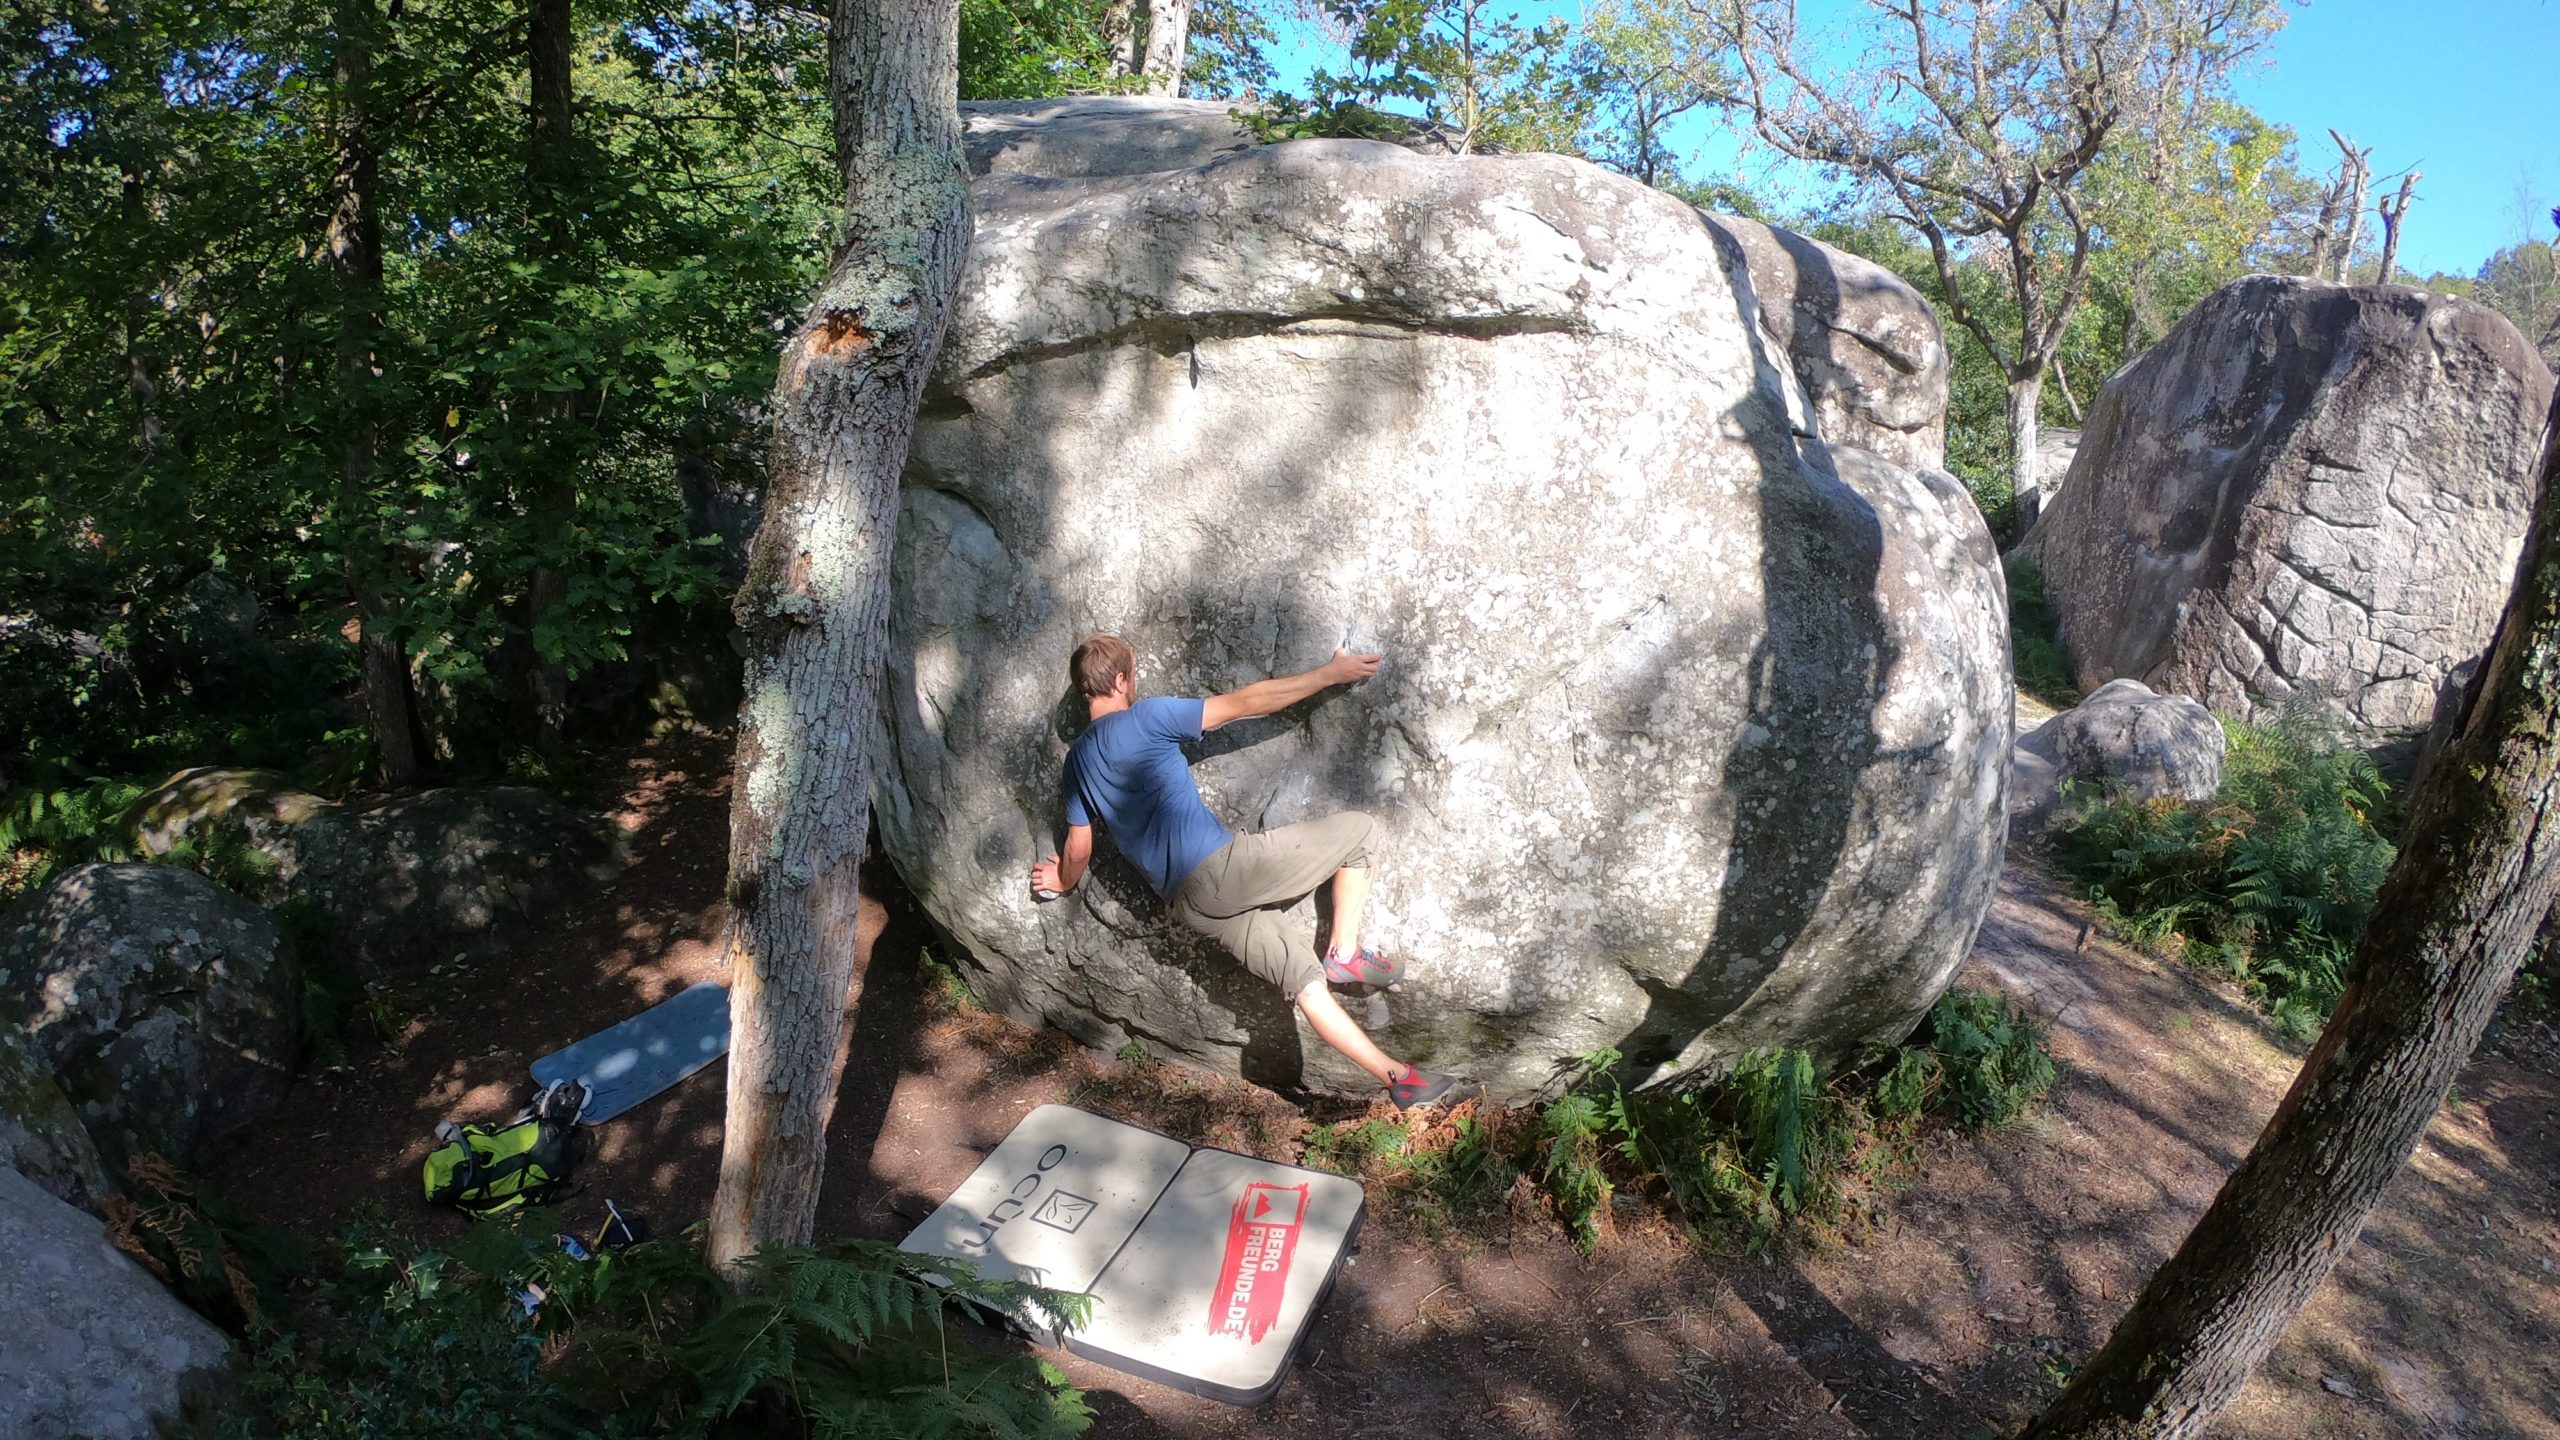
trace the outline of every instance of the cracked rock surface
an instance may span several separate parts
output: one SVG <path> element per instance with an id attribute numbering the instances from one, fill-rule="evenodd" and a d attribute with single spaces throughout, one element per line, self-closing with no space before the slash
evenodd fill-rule
<path id="1" fill-rule="evenodd" d="M 2378 741 L 2422 732 L 2486 647 L 2508 592 L 2534 497 L 2534 471 L 2554 381 L 2510 322 L 2479 304 L 2400 286 L 2350 286 L 2256 275 L 2208 296 L 2154 348 L 2109 380 L 2092 406 L 2069 477 L 2022 548 L 2039 565 L 2080 685 L 2129 676 L 2240 718 L 2266 718 L 2289 704 L 2315 706 L 2355 733 Z"/>
<path id="2" fill-rule="evenodd" d="M 1206 694 L 1319 663 L 1344 641 L 1386 652 L 1376 680 L 1207 737 L 1194 769 L 1215 812 L 1242 829 L 1364 808 L 1383 825 L 1367 936 L 1410 962 L 1402 986 L 1344 1002 L 1393 1054 L 1479 1076 L 1498 1097 L 1532 1094 L 1585 1052 L 1616 1046 L 1643 1071 L 1718 1063 L 1779 1042 L 1839 1055 L 1906 1032 L 1953 975 L 1992 896 L 2002 852 L 2012 699 L 1999 568 L 1977 511 L 1937 463 L 1944 350 L 1927 307 L 1797 237 L 1761 236 L 1795 268 L 1765 294 L 1742 240 L 1670 197 L 1561 156 L 1446 157 L 1360 140 L 1243 147 L 1181 101 L 970 107 L 978 238 L 905 475 L 877 800 L 883 845 L 930 914 L 978 966 L 981 992 L 1010 1014 L 1284 1086 L 1362 1094 L 1375 1086 L 1302 1031 L 1282 996 L 1177 926 L 1105 838 L 1092 876 L 1061 902 L 1036 902 L 1026 872 L 1064 832 L 1057 777 L 1084 710 L 1067 692 L 1065 657 L 1082 634 L 1111 629 L 1136 646 L 1142 694 Z"/>

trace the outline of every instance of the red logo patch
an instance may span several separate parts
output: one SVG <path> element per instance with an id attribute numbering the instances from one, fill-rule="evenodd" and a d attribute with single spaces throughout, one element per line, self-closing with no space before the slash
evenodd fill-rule
<path id="1" fill-rule="evenodd" d="M 1212 1296 L 1207 1331 L 1256 1343 L 1276 1324 L 1310 1186 L 1304 1183 L 1290 1188 L 1256 1181 L 1247 1185 L 1232 1209 L 1218 1287 Z"/>

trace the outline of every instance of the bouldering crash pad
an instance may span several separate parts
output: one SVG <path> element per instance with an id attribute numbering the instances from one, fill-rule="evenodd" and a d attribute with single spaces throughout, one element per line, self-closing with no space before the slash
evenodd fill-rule
<path id="1" fill-rule="evenodd" d="M 1274 1393 L 1348 1254 L 1365 1212 L 1361 1186 L 1343 1177 L 1200 1147 L 1061 1105 L 1043 1105 L 1027 1116 L 900 1248 L 969 1261 L 981 1276 L 1022 1280 L 1092 1296 L 1091 1319 L 1061 1337 L 1031 1317 L 1015 1317 L 1034 1338 L 1116 1369 L 1229 1403 L 1255 1405 Z"/>

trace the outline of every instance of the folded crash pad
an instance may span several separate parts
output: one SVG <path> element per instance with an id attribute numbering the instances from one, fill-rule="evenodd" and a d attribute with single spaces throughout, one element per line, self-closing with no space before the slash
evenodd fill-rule
<path id="1" fill-rule="evenodd" d="M 1359 1184 L 1343 1177 L 1204 1148 L 1061 1105 L 1045 1105 L 1028 1115 L 947 1200 L 902 1243 L 903 1250 L 968 1259 L 980 1275 L 1024 1280 L 1092 1296 L 1091 1318 L 1062 1337 L 1024 1316 L 1032 1337 L 1117 1369 L 1230 1403 L 1257 1404 L 1276 1391 L 1356 1236 L 1366 1204 Z"/>

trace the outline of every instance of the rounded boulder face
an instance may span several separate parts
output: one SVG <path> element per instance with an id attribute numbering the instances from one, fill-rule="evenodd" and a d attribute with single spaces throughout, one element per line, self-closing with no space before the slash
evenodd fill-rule
<path id="1" fill-rule="evenodd" d="M 2009 807 L 2016 826 L 2038 830 L 2078 807 L 2057 807 L 2064 785 L 2080 785 L 2082 798 L 2172 799 L 2193 803 L 2211 801 L 2219 789 L 2228 746 L 2222 725 L 2204 706 L 2184 696 L 2159 695 L 2135 680 L 2110 681 L 2070 710 L 2057 714 L 2020 741 L 2013 765 Z"/>
<path id="2" fill-rule="evenodd" d="M 1356 807 L 1380 822 L 1366 938 L 1409 964 L 1401 986 L 1344 1001 L 1389 1052 L 1523 1097 L 1604 1047 L 1654 1074 L 1786 1043 L 1837 1057 L 1905 1033 L 1954 974 L 1990 899 L 2000 865 L 2012 698 L 2000 573 L 1981 519 L 1953 480 L 1820 439 L 1819 421 L 1729 246 L 1676 199 L 1559 156 L 1440 158 L 1364 141 L 1249 147 L 1187 168 L 1080 179 L 997 172 L 979 180 L 977 245 L 912 449 L 900 521 L 878 802 L 884 845 L 933 918 L 966 949 L 986 998 L 1014 1015 L 1281 1085 L 1357 1094 L 1375 1086 L 1299 1025 L 1287 999 L 1177 924 L 1104 836 L 1093 874 L 1062 901 L 1035 900 L 1027 871 L 1062 839 L 1061 762 L 1084 717 L 1064 665 L 1079 637 L 1107 629 L 1135 645 L 1141 694 L 1205 695 L 1322 663 L 1341 643 L 1386 654 L 1376 679 L 1207 736 L 1192 768 L 1214 813 L 1254 830 Z"/>
<path id="3" fill-rule="evenodd" d="M 0 920 L 0 1024 L 16 1030 L 26 1054 L 55 1080 L 113 1173 L 145 1151 L 190 1164 L 206 1142 L 273 1107 L 289 1085 L 299 1041 L 301 973 L 264 912 L 192 871 L 174 865 L 88 864 L 64 871 Z"/>
<path id="4" fill-rule="evenodd" d="M 2487 307 L 2402 286 L 2351 286 L 2256 275 L 2207 296 L 2159 343 L 2108 381 L 2093 404 L 2067 479 L 2023 547 L 2039 565 L 2079 682 L 2090 689 L 2119 676 L 2197 699 L 2220 714 L 2261 720 L 2289 707 L 2317 707 L 2358 737 L 2384 741 L 2423 732 L 2487 646 L 2507 597 L 2528 523 L 2553 377 L 2513 325 Z"/>

